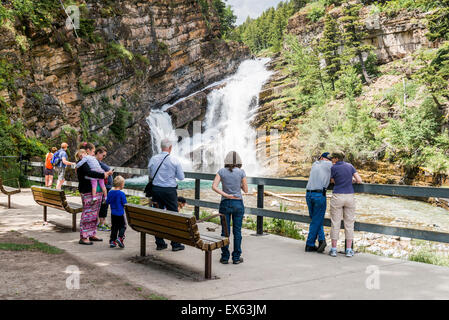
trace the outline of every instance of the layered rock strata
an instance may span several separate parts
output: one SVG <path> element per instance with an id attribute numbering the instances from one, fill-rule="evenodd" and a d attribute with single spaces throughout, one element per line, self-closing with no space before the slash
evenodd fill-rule
<path id="1" fill-rule="evenodd" d="M 126 166 L 145 166 L 151 149 L 149 129 L 146 120 L 151 109 L 173 102 L 233 73 L 241 62 L 250 55 L 249 50 L 242 44 L 220 40 L 219 22 L 209 0 L 209 12 L 204 11 L 197 0 L 176 0 L 140 1 L 132 0 L 104 1 L 85 1 L 82 17 L 92 29 L 87 36 L 77 38 L 73 31 L 66 28 L 64 11 L 51 27 L 38 30 L 29 29 L 25 34 L 21 22 L 4 24 L 0 28 L 0 59 L 14 66 L 18 71 L 14 80 L 14 89 L 0 92 L 1 96 L 10 109 L 13 119 L 23 119 L 28 136 L 35 136 L 52 144 L 72 136 L 73 145 L 85 138 L 109 148 L 108 162 L 113 165 Z M 192 121 L 200 112 L 193 109 L 189 116 L 184 113 L 182 122 Z M 29 47 L 23 47 L 17 39 L 27 39 Z M 76 146 L 72 145 L 70 151 L 74 151 Z"/>

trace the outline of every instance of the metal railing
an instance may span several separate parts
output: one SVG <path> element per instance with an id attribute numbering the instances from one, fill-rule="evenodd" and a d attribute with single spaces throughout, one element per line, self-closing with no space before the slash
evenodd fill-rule
<path id="1" fill-rule="evenodd" d="M 256 235 L 263 235 L 263 218 L 266 217 L 287 220 L 310 224 L 311 218 L 306 214 L 276 211 L 264 209 L 264 192 L 265 186 L 272 186 L 305 189 L 308 180 L 277 179 L 275 178 L 251 177 L 247 177 L 247 183 L 257 185 L 257 208 L 249 207 L 245 207 L 245 213 L 257 216 L 257 220 Z M 391 196 L 410 197 L 422 197 L 449 198 L 449 188 L 425 187 L 398 185 L 370 184 L 355 184 L 354 189 L 356 193 Z M 449 233 L 382 225 L 362 222 L 355 222 L 354 231 L 360 231 L 432 241 L 449 243 Z M 211 181 L 215 178 L 215 174 L 185 172 L 185 178 L 195 179 L 195 192 L 194 199 L 186 199 L 188 204 L 194 206 L 194 213 L 198 220 L 201 207 L 219 209 L 219 203 L 215 202 L 205 201 L 200 199 L 200 190 L 201 180 Z M 147 169 L 112 167 L 116 173 L 124 173 L 142 176 L 149 174 Z M 144 192 L 130 189 L 124 189 L 126 194 L 131 195 L 145 197 Z M 36 162 L 31 162 L 29 166 L 36 167 L 41 167 L 44 163 Z M 29 180 L 43 182 L 43 177 L 28 177 Z M 330 227 L 331 223 L 330 219 L 324 218 L 324 225 Z M 65 182 L 70 186 L 77 186 L 77 182 Z M 332 186 L 328 189 L 332 191 Z"/>

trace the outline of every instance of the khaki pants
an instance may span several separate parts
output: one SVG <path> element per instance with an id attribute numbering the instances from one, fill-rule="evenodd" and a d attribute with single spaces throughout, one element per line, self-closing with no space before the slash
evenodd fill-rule
<path id="1" fill-rule="evenodd" d="M 341 226 L 341 221 L 343 217 L 344 222 L 345 236 L 346 240 L 353 240 L 354 227 L 355 215 L 355 203 L 354 194 L 336 194 L 334 193 L 330 201 L 331 230 L 331 240 L 338 240 Z"/>

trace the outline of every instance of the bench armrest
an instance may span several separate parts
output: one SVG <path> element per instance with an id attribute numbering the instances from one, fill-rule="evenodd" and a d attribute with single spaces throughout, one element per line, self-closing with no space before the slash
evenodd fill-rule
<path id="1" fill-rule="evenodd" d="M 9 179 L 3 179 L 3 182 L 8 181 L 16 181 L 17 183 L 18 189 L 20 189 L 20 184 L 19 179 L 15 178 L 11 178 Z"/>
<path id="2" fill-rule="evenodd" d="M 197 221 L 199 222 L 197 223 L 203 223 L 201 222 L 207 221 L 213 218 L 220 216 L 221 222 L 222 226 L 223 225 L 225 232 L 225 236 L 228 237 L 229 237 L 228 229 L 227 227 L 227 223 L 226 219 L 224 215 L 219 213 L 219 214 L 212 215 L 207 217 Z"/>

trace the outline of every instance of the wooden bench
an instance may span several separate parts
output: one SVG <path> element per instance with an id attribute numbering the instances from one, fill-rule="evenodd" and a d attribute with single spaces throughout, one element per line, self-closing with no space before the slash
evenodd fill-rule
<path id="1" fill-rule="evenodd" d="M 126 204 L 125 209 L 128 223 L 134 231 L 140 232 L 141 246 L 141 256 L 146 256 L 146 234 L 149 234 L 197 248 L 205 252 L 205 279 L 211 279 L 212 263 L 212 251 L 223 247 L 229 245 L 229 236 L 227 233 L 226 220 L 222 214 L 213 215 L 202 220 L 197 221 L 194 216 L 179 213 L 150 207 L 141 206 L 132 204 Z M 197 223 L 208 220 L 219 215 L 226 231 L 226 237 L 211 235 L 200 235 Z"/>
<path id="2" fill-rule="evenodd" d="M 11 195 L 13 195 L 21 192 L 20 187 L 18 179 L 12 179 L 2 180 L 2 178 L 0 178 L 0 191 L 6 195 L 8 196 L 8 209 L 12 208 L 11 207 Z M 3 183 L 3 181 L 11 181 L 9 180 L 13 180 L 17 181 L 17 185 L 19 186 L 19 189 L 6 186 Z"/>
<path id="3" fill-rule="evenodd" d="M 46 187 L 31 186 L 32 192 L 34 200 L 39 204 L 43 206 L 43 220 L 47 222 L 47 207 L 51 207 L 57 209 L 68 212 L 68 213 L 72 214 L 72 231 L 76 232 L 76 214 L 82 212 L 83 208 L 82 205 L 74 203 L 69 203 L 67 202 L 65 194 L 63 190 L 58 190 Z"/>

